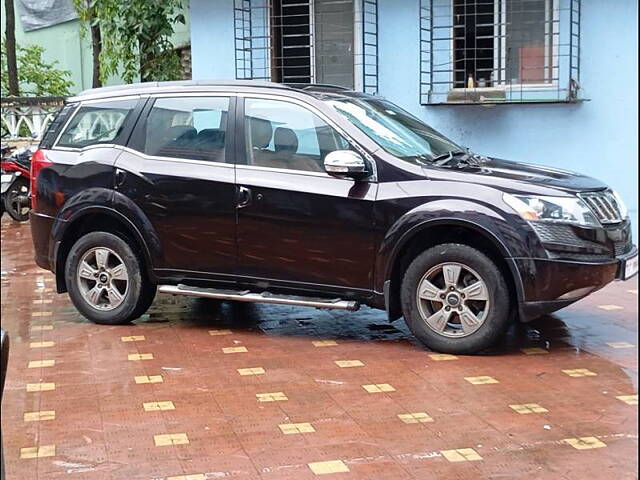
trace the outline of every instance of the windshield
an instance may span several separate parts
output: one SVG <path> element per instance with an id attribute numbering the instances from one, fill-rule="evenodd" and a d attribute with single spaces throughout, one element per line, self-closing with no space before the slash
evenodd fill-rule
<path id="1" fill-rule="evenodd" d="M 418 164 L 425 164 L 437 157 L 452 151 L 457 151 L 462 149 L 438 132 L 407 112 L 390 102 L 379 99 L 367 99 L 342 98 L 324 100 L 373 140 L 387 152 L 403 160 Z"/>

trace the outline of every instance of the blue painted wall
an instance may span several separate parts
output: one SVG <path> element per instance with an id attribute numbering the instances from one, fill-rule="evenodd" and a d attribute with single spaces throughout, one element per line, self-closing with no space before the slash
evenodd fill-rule
<path id="1" fill-rule="evenodd" d="M 634 236 L 637 240 L 638 196 L 638 145 L 637 8 L 636 0 L 617 0 L 613 2 L 598 0 L 582 0 L 581 69 L 582 96 L 591 101 L 576 104 L 473 106 L 420 106 L 419 101 L 419 0 L 379 0 L 379 93 L 424 119 L 446 135 L 480 153 L 579 171 L 601 179 L 619 191 L 632 211 L 634 222 Z M 191 15 L 193 78 L 234 78 L 233 0 L 191 0 Z"/>

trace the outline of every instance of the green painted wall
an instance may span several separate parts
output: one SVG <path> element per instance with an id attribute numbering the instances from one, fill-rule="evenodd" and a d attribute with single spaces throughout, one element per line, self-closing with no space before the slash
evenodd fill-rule
<path id="1" fill-rule="evenodd" d="M 59 63 L 58 68 L 71 71 L 73 84 L 72 93 L 76 93 L 87 88 L 91 88 L 92 70 L 92 56 L 89 38 L 83 38 L 81 34 L 80 22 L 75 20 L 36 30 L 25 32 L 22 27 L 17 5 L 16 6 L 16 41 L 18 45 L 34 44 L 43 46 L 45 50 L 43 56 L 47 63 L 57 60 Z M 178 47 L 190 43 L 189 20 L 189 10 L 187 5 L 183 11 L 187 21 L 185 25 L 177 24 L 173 38 L 173 44 Z M 4 1 L 1 1 L 1 24 L 2 42 L 4 43 L 5 20 Z M 108 80 L 107 85 L 113 85 L 123 83 L 121 79 L 115 77 Z"/>

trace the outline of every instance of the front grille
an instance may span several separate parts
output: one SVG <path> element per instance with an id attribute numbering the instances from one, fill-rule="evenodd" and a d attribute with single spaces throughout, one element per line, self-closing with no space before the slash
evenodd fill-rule
<path id="1" fill-rule="evenodd" d="M 537 222 L 532 222 L 531 224 L 542 242 L 546 244 L 557 244 L 581 248 L 592 248 L 601 249 L 602 247 L 598 244 L 582 239 L 575 234 L 571 226 L 560 224 Z"/>
<path id="2" fill-rule="evenodd" d="M 623 220 L 618 203 L 610 190 L 605 191 L 582 193 L 578 195 L 587 205 L 599 221 L 603 224 L 612 224 L 621 222 Z"/>
<path id="3" fill-rule="evenodd" d="M 629 242 L 616 242 L 614 245 L 615 255 L 616 257 L 621 256 L 627 253 L 629 253 L 632 248 L 632 244 Z"/>

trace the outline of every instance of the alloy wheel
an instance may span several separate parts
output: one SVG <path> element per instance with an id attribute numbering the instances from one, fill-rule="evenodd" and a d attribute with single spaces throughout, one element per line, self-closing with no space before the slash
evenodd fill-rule
<path id="1" fill-rule="evenodd" d="M 96 247 L 89 250 L 82 256 L 77 268 L 77 281 L 81 295 L 86 302 L 94 308 L 103 311 L 109 311 L 118 307 L 123 301 L 128 291 L 129 279 L 127 268 L 119 255 L 109 248 L 103 247 Z"/>
<path id="2" fill-rule="evenodd" d="M 465 337 L 477 331 L 484 323 L 490 313 L 490 303 L 488 290 L 485 282 L 478 273 L 466 265 L 455 262 L 445 262 L 437 265 L 428 270 L 418 284 L 416 295 L 417 306 L 423 320 L 429 328 L 441 335 L 448 337 Z"/>

